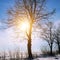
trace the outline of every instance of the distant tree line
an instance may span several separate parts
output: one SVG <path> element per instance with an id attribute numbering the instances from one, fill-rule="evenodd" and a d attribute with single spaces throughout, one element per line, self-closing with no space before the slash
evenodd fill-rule
<path id="1" fill-rule="evenodd" d="M 17 48 L 19 50 L 10 51 L 10 50 L 6 52 L 6 51 L 1 52 L 0 56 L 0 60 L 26 60 L 28 58 L 25 58 L 29 55 L 26 53 L 19 52 L 21 51 Z"/>

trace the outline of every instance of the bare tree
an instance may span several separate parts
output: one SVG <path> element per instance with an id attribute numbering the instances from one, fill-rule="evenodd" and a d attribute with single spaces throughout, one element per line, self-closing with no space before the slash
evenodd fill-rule
<path id="1" fill-rule="evenodd" d="M 18 49 L 16 52 L 15 50 L 16 58 L 18 60 L 20 60 L 20 51 Z"/>
<path id="2" fill-rule="evenodd" d="M 12 60 L 13 58 L 12 52 L 11 51 L 7 52 L 9 53 L 9 60 Z"/>
<path id="3" fill-rule="evenodd" d="M 48 43 L 50 50 L 50 55 L 53 55 L 52 49 L 53 47 L 54 38 L 54 34 L 53 23 L 52 22 L 48 22 L 44 28 L 43 29 L 42 33 L 41 34 L 43 39 Z"/>
<path id="4" fill-rule="evenodd" d="M 46 0 L 16 0 L 15 2 L 15 6 L 14 7 L 9 9 L 8 12 L 9 17 L 8 20 L 8 25 L 11 26 L 15 26 L 19 24 L 19 21 L 21 21 L 21 18 L 26 17 L 28 18 L 29 24 L 30 26 L 28 32 L 26 31 L 27 40 L 28 42 L 28 46 L 27 44 L 29 58 L 32 58 L 31 43 L 32 41 L 31 35 L 32 37 L 32 28 L 33 28 L 37 27 L 35 26 L 39 24 L 38 23 L 40 24 L 42 20 L 45 20 L 49 18 L 55 11 L 56 10 L 50 11 L 52 12 L 47 11 L 45 5 L 46 7 Z"/>
<path id="5" fill-rule="evenodd" d="M 56 30 L 54 35 L 55 37 L 55 42 L 58 46 L 58 51 L 60 55 L 60 23 L 58 27 Z"/>
<path id="6" fill-rule="evenodd" d="M 3 53 L 2 60 L 6 60 L 6 52 L 4 51 Z"/>

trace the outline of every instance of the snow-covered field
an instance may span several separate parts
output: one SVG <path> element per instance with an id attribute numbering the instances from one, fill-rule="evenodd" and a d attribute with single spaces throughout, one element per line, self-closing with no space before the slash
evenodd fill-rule
<path id="1" fill-rule="evenodd" d="M 38 58 L 33 60 L 60 60 L 60 58 L 56 59 L 54 57 L 51 57 L 47 58 Z"/>
<path id="2" fill-rule="evenodd" d="M 49 57 L 39 58 L 33 59 L 36 60 L 60 60 L 60 55 L 55 56 L 57 57 Z"/>

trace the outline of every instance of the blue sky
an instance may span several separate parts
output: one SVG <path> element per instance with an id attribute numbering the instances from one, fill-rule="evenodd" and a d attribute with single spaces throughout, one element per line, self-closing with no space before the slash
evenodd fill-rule
<path id="1" fill-rule="evenodd" d="M 5 19 L 6 17 L 6 13 L 8 12 L 6 12 L 9 8 L 9 7 L 13 6 L 14 2 L 13 1 L 15 0 L 0 0 L 0 19 Z"/>
<path id="2" fill-rule="evenodd" d="M 7 18 L 6 16 L 6 12 L 9 8 L 9 7 L 13 6 L 14 2 L 14 0 L 0 0 L 0 20 L 3 20 Z M 47 0 L 47 6 L 49 10 L 56 8 L 56 12 L 54 16 L 54 19 L 55 21 L 60 19 L 60 0 Z"/>
<path id="3" fill-rule="evenodd" d="M 26 44 L 23 41 L 22 44 L 18 43 L 19 41 L 13 42 L 12 38 L 11 38 L 11 34 L 13 34 L 13 32 L 12 29 L 6 29 L 6 30 L 3 30 L 4 31 L 0 30 L 0 50 L 3 50 L 3 49 L 9 49 L 14 47 L 17 47 L 21 45 L 21 48 L 24 47 L 22 50 L 24 50 L 26 46 L 25 45 L 23 46 L 23 44 Z M 14 0 L 0 0 L 0 21 L 4 21 L 5 19 L 7 19 L 7 16 L 6 13 L 9 8 L 9 7 L 13 6 L 14 3 Z M 47 0 L 47 6 L 49 10 L 52 10 L 53 9 L 56 8 L 56 13 L 54 14 L 54 17 L 52 18 L 52 21 L 57 22 L 57 21 L 60 21 L 60 0 Z M 38 49 L 40 47 L 41 44 L 39 42 L 37 39 L 35 41 L 33 41 L 34 42 L 34 45 L 33 45 L 34 49 L 33 50 Z M 3 23 L 0 22 L 0 29 L 1 29 L 1 27 L 3 27 Z M 36 45 L 36 44 L 38 44 Z M 17 45 L 15 46 L 15 45 Z M 40 42 L 41 42 L 41 41 Z M 40 44 L 40 45 L 39 44 Z M 25 46 L 25 47 L 24 47 Z M 37 47 L 37 48 L 36 48 Z"/>
<path id="4" fill-rule="evenodd" d="M 60 0 L 47 0 L 47 5 L 50 10 L 52 9 L 56 9 L 56 14 L 55 12 L 54 16 L 53 20 L 55 21 L 60 20 Z"/>
<path id="5" fill-rule="evenodd" d="M 47 4 L 45 5 L 47 5 L 47 9 L 51 11 L 51 10 L 56 9 L 56 13 L 54 14 L 52 19 L 49 20 L 51 20 L 55 22 L 56 22 L 60 21 L 60 0 L 47 0 Z M 0 0 L 0 21 L 3 21 L 7 19 L 7 10 L 10 8 L 8 7 L 12 7 L 14 4 L 14 0 Z M 1 24 L 3 25 L 0 24 L 1 25 L 0 28 L 1 30 L 2 26 L 4 29 L 5 25 L 6 24 Z"/>

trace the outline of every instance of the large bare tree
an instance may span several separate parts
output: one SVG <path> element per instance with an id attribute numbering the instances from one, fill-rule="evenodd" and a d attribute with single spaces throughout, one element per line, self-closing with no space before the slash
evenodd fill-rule
<path id="1" fill-rule="evenodd" d="M 32 34 L 32 28 L 34 27 L 38 28 L 35 26 L 39 24 L 40 26 L 41 21 L 44 20 L 48 19 L 55 11 L 56 10 L 50 11 L 49 12 L 47 8 L 46 7 L 46 0 L 16 0 L 15 3 L 14 7 L 10 8 L 8 11 L 9 18 L 8 19 L 8 25 L 11 26 L 15 26 L 19 24 L 19 21 L 21 21 L 21 18 L 26 17 L 28 18 L 30 27 L 29 28 L 28 33 L 26 30 L 26 34 L 28 43 L 27 45 L 29 58 L 32 58 L 32 52 L 31 48 L 32 36 L 31 38 Z"/>

